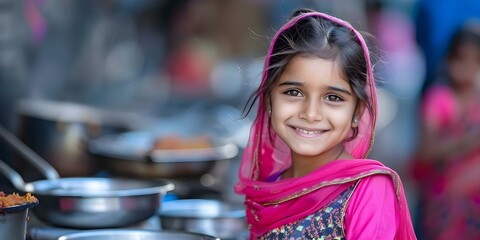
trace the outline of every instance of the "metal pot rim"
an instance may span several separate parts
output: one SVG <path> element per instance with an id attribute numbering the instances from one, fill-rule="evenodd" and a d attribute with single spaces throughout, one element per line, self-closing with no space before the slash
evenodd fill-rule
<path id="1" fill-rule="evenodd" d="M 163 202 L 159 215 L 160 217 L 171 218 L 194 219 L 241 219 L 245 218 L 245 211 L 244 207 L 239 205 L 237 206 L 229 203 L 211 199 L 181 199 L 179 200 L 175 200 Z M 205 207 L 200 211 L 199 211 L 203 205 Z M 221 209 L 225 207 L 229 209 Z M 174 208 L 176 204 L 177 208 Z"/>
<path id="2" fill-rule="evenodd" d="M 92 238 L 90 237 L 112 236 L 112 234 L 127 234 L 127 236 L 133 236 L 136 234 L 153 234 L 151 235 L 160 234 L 174 234 L 192 237 L 201 237 L 201 239 L 206 239 L 219 240 L 219 238 L 212 236 L 200 233 L 195 233 L 183 231 L 165 230 L 158 231 L 154 230 L 136 229 L 102 229 L 100 230 L 85 230 L 80 232 L 76 232 L 63 235 L 58 238 L 58 240 L 67 240 L 79 238 L 81 239 L 85 237 Z"/>
<path id="3" fill-rule="evenodd" d="M 27 183 L 25 187 L 27 191 L 44 196 L 69 197 L 79 197 L 83 198 L 96 197 L 122 197 L 137 196 L 157 194 L 164 194 L 174 189 L 174 184 L 165 180 L 148 181 L 132 179 L 110 178 L 93 178 L 87 177 L 85 178 L 63 178 L 47 180 L 41 180 Z M 135 183 L 141 186 L 135 187 L 130 188 L 126 187 L 117 189 L 108 189 L 105 185 L 110 183 L 126 183 L 124 184 Z"/>
<path id="4" fill-rule="evenodd" d="M 25 204 L 8 207 L 0 208 L 0 213 L 10 213 L 23 211 L 34 207 L 38 205 L 39 203 L 38 199 L 37 201 L 33 202 L 30 202 Z"/>

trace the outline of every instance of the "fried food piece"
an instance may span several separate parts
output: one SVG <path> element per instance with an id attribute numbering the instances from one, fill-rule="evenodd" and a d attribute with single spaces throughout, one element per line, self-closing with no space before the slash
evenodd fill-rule
<path id="1" fill-rule="evenodd" d="M 38 202 L 38 199 L 30 193 L 26 193 L 24 196 L 20 196 L 18 193 L 8 194 L 8 195 L 1 191 L 0 192 L 0 208 L 4 208 L 9 207 L 18 206 L 31 203 Z"/>
<path id="2" fill-rule="evenodd" d="M 212 147 L 210 140 L 207 136 L 189 137 L 182 137 L 174 135 L 169 135 L 156 139 L 154 146 L 154 150 L 166 150 L 187 149 L 191 149 L 208 148 Z"/>

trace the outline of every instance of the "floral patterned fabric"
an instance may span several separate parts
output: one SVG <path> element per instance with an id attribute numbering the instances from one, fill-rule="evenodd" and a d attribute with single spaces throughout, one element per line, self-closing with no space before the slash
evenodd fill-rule
<path id="1" fill-rule="evenodd" d="M 341 240 L 346 239 L 343 228 L 344 224 L 344 214 L 349 199 L 352 194 L 356 184 L 353 184 L 333 200 L 328 205 L 303 219 L 281 226 L 270 231 L 260 238 L 262 240 L 278 240 L 287 239 L 292 240 L 315 239 L 319 239 L 323 240 L 330 239 Z"/>

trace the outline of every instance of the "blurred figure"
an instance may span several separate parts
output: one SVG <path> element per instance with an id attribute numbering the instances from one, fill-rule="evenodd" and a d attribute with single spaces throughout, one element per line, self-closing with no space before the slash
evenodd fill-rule
<path id="1" fill-rule="evenodd" d="M 424 84 L 422 88 L 422 94 L 433 82 L 441 60 L 446 50 L 450 36 L 461 26 L 464 21 L 470 18 L 480 18 L 480 1 L 476 0 L 418 0 L 416 6 L 416 37 L 419 44 L 424 52 L 426 60 L 427 73 Z"/>
<path id="2" fill-rule="evenodd" d="M 480 239 L 480 177 L 478 173 L 480 166 L 480 22 L 469 22 L 454 34 L 447 51 L 443 65 L 444 72 L 438 76 L 438 81 L 427 90 L 420 107 L 421 121 L 420 141 L 413 168 L 414 177 L 418 181 L 420 204 L 419 233 L 426 239 Z"/>

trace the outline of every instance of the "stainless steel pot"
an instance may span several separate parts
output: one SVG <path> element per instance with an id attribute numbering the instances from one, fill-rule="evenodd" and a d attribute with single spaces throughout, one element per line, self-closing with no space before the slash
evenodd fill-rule
<path id="1" fill-rule="evenodd" d="M 19 240 L 25 240 L 26 236 L 26 233 L 28 217 L 29 209 L 39 204 L 38 202 L 34 202 L 22 205 L 3 208 L 0 208 L 0 239 Z"/>
<path id="2" fill-rule="evenodd" d="M 168 201 L 163 203 L 159 214 L 161 223 L 162 229 L 173 230 L 178 230 L 201 233 L 211 235 L 217 236 L 222 239 L 246 239 L 248 235 L 248 231 L 246 225 L 245 210 L 243 205 L 237 205 L 216 200 L 200 199 L 183 199 L 181 200 Z"/>
<path id="3" fill-rule="evenodd" d="M 158 240 L 163 239 L 168 240 L 172 239 L 177 240 L 219 240 L 218 238 L 211 236 L 203 234 L 193 233 L 174 231 L 156 231 L 150 230 L 128 229 L 107 229 L 103 230 L 93 230 L 85 231 L 74 233 L 67 234 L 62 236 L 57 239 L 60 240 L 113 240 L 111 239 L 120 240 L 130 240 L 134 239 L 149 240 Z"/>
<path id="4" fill-rule="evenodd" d="M 160 208 L 160 203 L 167 192 L 173 190 L 173 184 L 163 180 L 150 181 L 123 179 L 93 178 L 60 178 L 55 169 L 44 160 L 33 152 L 15 137 L 0 126 L 0 137 L 5 140 L 23 155 L 41 171 L 48 179 L 26 183 L 18 173 L 0 160 L 0 172 L 7 176 L 17 189 L 24 192 L 30 192 L 36 196 L 42 204 L 33 209 L 34 214 L 41 220 L 54 225 L 70 228 L 97 228 L 120 227 L 128 226 L 145 220 L 156 214 Z"/>
<path id="5" fill-rule="evenodd" d="M 86 145 L 89 140 L 104 134 L 124 132 L 128 130 L 132 130 L 138 122 L 140 118 L 132 114 L 120 112 L 115 112 L 75 103 L 40 100 L 20 100 L 17 107 L 16 135 L 27 145 L 51 164 L 59 173 L 63 177 L 69 177 L 90 176 L 99 171 L 98 167 L 94 159 L 90 156 L 86 150 Z M 39 173 L 20 164 L 13 165 L 24 176 L 33 176 L 31 180 L 39 179 L 40 175 Z"/>
<path id="6" fill-rule="evenodd" d="M 98 162 L 104 166 L 108 171 L 118 175 L 145 178 L 198 178 L 207 173 L 220 161 L 225 161 L 234 158 L 238 153 L 238 148 L 235 144 L 217 139 L 212 139 L 213 146 L 208 148 L 190 149 L 160 149 L 152 150 L 155 138 L 155 136 L 146 132 L 128 132 L 117 134 L 102 136 L 89 142 L 89 152 L 98 158 Z"/>

